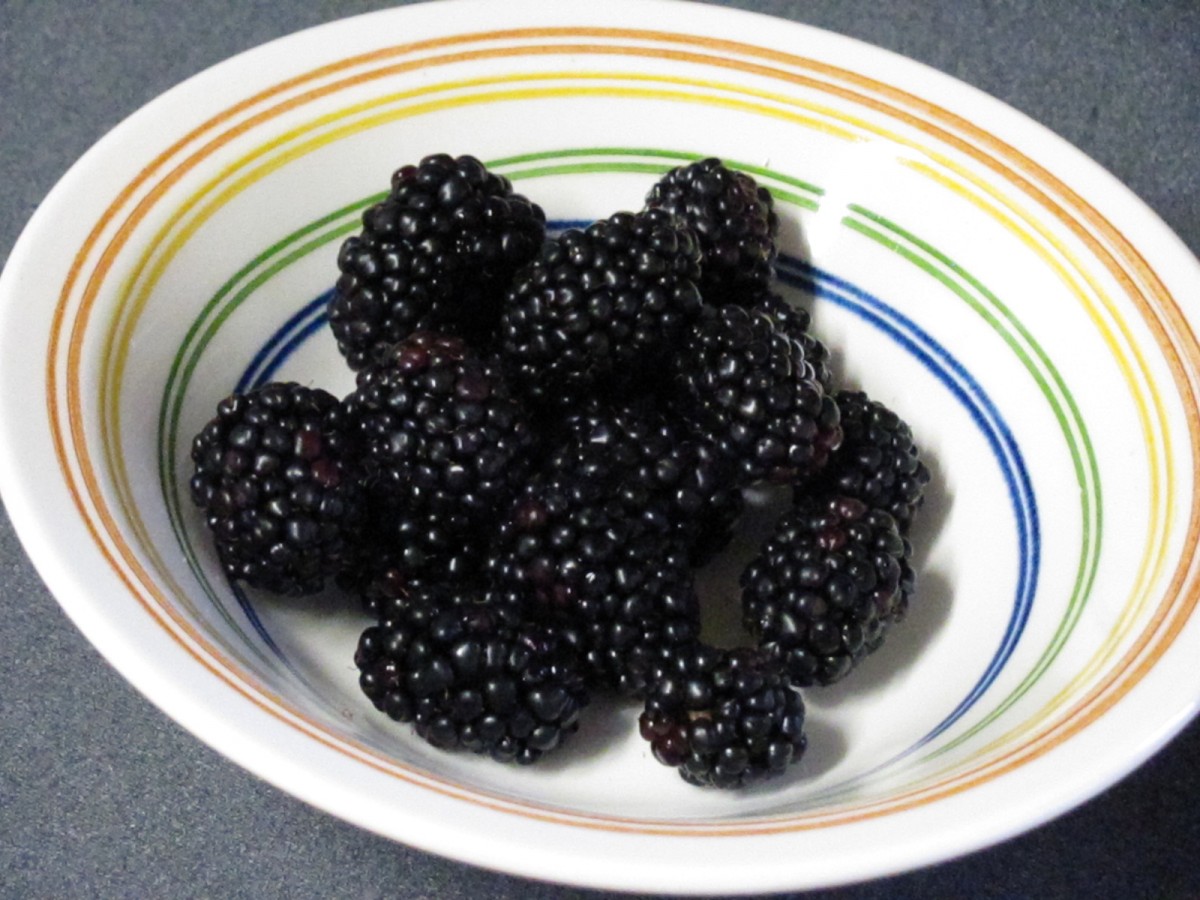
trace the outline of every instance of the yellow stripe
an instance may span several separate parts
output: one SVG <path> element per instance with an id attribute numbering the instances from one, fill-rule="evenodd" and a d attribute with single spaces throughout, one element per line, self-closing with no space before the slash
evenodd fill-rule
<path id="1" fill-rule="evenodd" d="M 1155 538 L 1153 531 L 1140 560 L 1130 597 L 1109 634 L 1095 654 L 1076 676 L 1037 713 L 1020 726 L 980 749 L 977 755 L 982 755 L 1033 729 L 1069 701 L 1070 697 L 1110 661 L 1127 631 L 1144 612 L 1150 599 L 1150 587 L 1161 575 L 1166 546 L 1164 540 Z M 1068 271 L 1032 234 L 1000 210 L 952 179 L 917 161 L 907 161 L 908 165 L 979 207 L 998 221 L 1030 248 L 1051 268 L 1078 298 L 1085 298 L 1085 293 Z M 1137 397 L 1137 413 L 1147 444 L 1147 456 L 1151 461 L 1150 510 L 1165 508 L 1160 518 L 1163 534 L 1168 531 L 1175 510 L 1170 488 L 1164 493 L 1159 479 L 1158 449 L 1148 407 Z M 1042 228 L 1028 215 L 1010 203 L 1005 203 L 1034 226 L 1042 237 L 1072 263 L 1100 298 L 1128 341 L 1132 340 L 1110 301 L 1064 245 Z M 1115 358 L 1128 384 L 1133 385 L 1137 376 L 1122 353 L 1118 339 L 1094 305 L 1086 301 L 1083 306 Z M 1148 388 L 1155 399 L 1156 411 L 1162 418 L 1165 414 L 1158 394 L 1151 381 Z M 1172 468 L 1168 445 L 1165 449 L 1168 487 L 1171 482 Z M 1143 371 L 1147 365 L 1134 344 L 1133 350 Z M 1164 433 L 1164 445 L 1169 438 Z"/>

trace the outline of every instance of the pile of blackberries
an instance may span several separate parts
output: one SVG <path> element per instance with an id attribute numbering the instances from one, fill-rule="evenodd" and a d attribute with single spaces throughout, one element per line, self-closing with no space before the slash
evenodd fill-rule
<path id="1" fill-rule="evenodd" d="M 844 679 L 904 615 L 915 585 L 907 533 L 929 477 L 905 422 L 862 392 L 837 391 L 826 348 L 811 332 L 809 315 L 773 290 L 778 219 L 769 190 L 715 158 L 677 167 L 653 185 L 642 208 L 548 237 L 543 210 L 474 158 L 438 154 L 396 171 L 388 197 L 363 213 L 361 232 L 344 241 L 328 316 L 334 340 L 358 379 L 355 390 L 340 400 L 319 388 L 277 382 L 225 399 L 193 441 L 191 495 L 205 517 L 228 578 L 277 595 L 302 595 L 335 585 L 372 617 L 355 655 L 362 690 L 377 708 L 438 747 L 467 749 L 505 762 L 532 763 L 570 737 L 593 693 L 633 698 L 645 704 L 639 725 L 656 758 L 696 784 L 736 788 L 782 772 L 805 751 L 804 705 L 797 689 Z M 741 613 L 752 647 L 714 648 L 701 633 L 695 570 L 721 552 L 738 529 L 746 489 L 763 482 L 787 486 L 795 499 L 742 577 Z"/>

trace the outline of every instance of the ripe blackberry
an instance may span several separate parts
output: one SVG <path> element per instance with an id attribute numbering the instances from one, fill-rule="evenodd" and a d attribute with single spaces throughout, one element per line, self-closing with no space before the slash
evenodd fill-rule
<path id="1" fill-rule="evenodd" d="M 664 655 L 694 640 L 699 631 L 699 607 L 685 550 L 673 535 L 663 505 L 636 486 L 626 485 L 615 491 L 579 472 L 541 473 L 522 491 L 502 521 L 487 565 L 492 584 L 499 592 L 522 599 L 533 619 L 553 625 L 569 637 L 580 653 L 589 684 L 629 696 L 642 692 L 650 667 Z"/>
<path id="2" fill-rule="evenodd" d="M 221 401 L 214 416 L 194 438 L 190 454 L 195 468 L 189 483 L 192 500 L 204 512 L 222 565 L 229 578 L 280 594 L 296 596 L 320 591 L 326 578 L 344 566 L 360 532 L 363 507 L 358 460 L 337 399 L 325 391 L 291 383 L 273 383 Z"/>
<path id="3" fill-rule="evenodd" d="M 582 230 L 571 229 L 544 244 L 540 257 L 516 274 L 506 298 L 501 321 L 501 353 L 519 389 L 539 405 L 566 408 L 594 393 L 619 391 L 631 384 L 642 385 L 659 366 L 659 356 L 672 347 L 702 306 L 698 282 L 700 253 L 694 235 L 664 211 L 635 214 L 619 212 Z"/>
<path id="4" fill-rule="evenodd" d="M 711 158 L 674 168 L 652 187 L 646 199 L 646 208 L 666 210 L 696 231 L 703 254 L 703 275 L 700 286 L 706 302 L 712 304 L 736 302 L 747 293 L 755 293 L 767 287 L 774 277 L 773 264 L 777 254 L 778 221 L 770 192 L 746 173 L 730 169 L 719 159 Z"/>
<path id="5" fill-rule="evenodd" d="M 677 566 L 687 561 L 682 554 L 665 559 L 645 577 L 646 587 L 623 597 L 614 592 L 592 603 L 584 603 L 574 616 L 562 615 L 550 619 L 553 629 L 571 644 L 579 658 L 588 684 L 598 689 L 610 691 L 621 697 L 642 698 L 655 672 L 678 653 L 693 645 L 700 638 L 699 603 L 692 580 L 676 576 Z"/>
<path id="6" fill-rule="evenodd" d="M 769 291 L 762 294 L 746 305 L 754 311 L 765 313 L 773 319 L 777 329 L 788 338 L 800 344 L 807 362 L 812 365 L 816 376 L 826 394 L 833 395 L 835 390 L 829 349 L 811 332 L 811 315 L 806 309 L 792 304 L 780 294 Z"/>
<path id="7" fill-rule="evenodd" d="M 743 618 L 746 628 L 759 638 L 760 646 L 782 662 L 791 680 L 797 685 L 830 684 L 843 678 L 866 656 L 880 647 L 890 627 L 904 618 L 914 587 L 914 575 L 908 561 L 912 550 L 891 516 L 852 497 L 810 495 L 782 516 L 773 533 L 741 575 Z"/>
<path id="8" fill-rule="evenodd" d="M 648 491 L 651 497 L 663 502 L 673 530 L 688 548 L 693 565 L 702 565 L 729 543 L 744 508 L 743 495 L 732 486 L 733 463 L 702 441 L 690 436 L 683 423 L 670 417 L 654 400 L 640 398 L 630 401 L 595 401 L 560 422 L 547 466 L 551 471 L 573 471 L 617 489 L 621 484 L 633 484 Z"/>
<path id="9" fill-rule="evenodd" d="M 921 460 L 909 426 L 882 403 L 871 399 L 862 391 L 841 391 L 836 396 L 842 419 L 844 441 L 820 479 L 821 489 L 856 498 L 874 508 L 885 510 L 896 520 L 902 534 L 908 533 L 914 515 L 923 503 L 925 486 L 930 481 L 930 472 Z"/>
<path id="10" fill-rule="evenodd" d="M 337 260 L 341 274 L 328 308 L 331 327 L 341 352 L 355 371 L 365 367 L 379 351 L 419 330 L 436 330 L 461 335 L 482 349 L 494 338 L 504 291 L 515 270 L 535 257 L 545 237 L 545 217 L 541 208 L 514 191 L 507 178 L 487 170 L 475 157 L 435 154 L 395 171 L 388 197 L 364 211 L 361 232 L 345 240 Z"/>
<path id="11" fill-rule="evenodd" d="M 639 723 L 642 736 L 651 743 L 653 754 L 660 763 L 677 769 L 684 780 L 692 784 L 722 788 L 740 788 L 783 773 L 787 767 L 801 758 L 807 746 L 804 732 L 805 708 L 800 694 L 789 684 L 777 662 L 758 649 L 746 648 L 723 650 L 700 644 L 676 657 L 655 678 L 647 692 Z"/>
<path id="12" fill-rule="evenodd" d="M 765 479 L 782 483 L 796 482 L 820 470 L 841 441 L 838 408 L 832 397 L 825 393 L 801 345 L 780 332 L 771 316 L 731 304 L 706 308 L 687 333 L 674 359 L 674 386 L 682 415 L 687 418 L 698 436 L 738 463 L 740 484 Z"/>
<path id="13" fill-rule="evenodd" d="M 485 754 L 498 761 L 531 764 L 561 744 L 577 728 L 579 712 L 589 700 L 569 645 L 550 629 L 521 622 L 507 606 L 472 601 L 472 591 L 449 587 L 416 586 L 380 607 L 377 622 L 362 633 L 355 656 L 362 690 L 377 708 L 398 722 L 412 722 L 418 735 L 436 747 Z"/>
<path id="14" fill-rule="evenodd" d="M 433 512 L 442 516 L 469 515 L 484 521 L 526 479 L 535 438 L 523 409 L 512 396 L 497 363 L 474 354 L 461 338 L 420 331 L 392 347 L 378 360 L 359 373 L 356 388 L 344 403 L 362 444 L 364 467 L 372 489 L 382 491 L 389 501 L 410 512 Z"/>
<path id="15" fill-rule="evenodd" d="M 370 603 L 376 595 L 388 596 L 412 583 L 457 583 L 473 579 L 481 574 L 489 533 L 489 520 L 480 521 L 469 514 L 412 508 L 380 491 L 368 493 L 362 535 L 355 549 L 352 563 L 338 578 L 339 586 Z"/>

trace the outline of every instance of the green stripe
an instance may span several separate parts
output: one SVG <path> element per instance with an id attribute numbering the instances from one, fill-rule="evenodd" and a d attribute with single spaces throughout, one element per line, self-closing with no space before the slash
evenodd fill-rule
<path id="1" fill-rule="evenodd" d="M 354 222 L 348 222 L 305 243 L 276 261 L 259 273 L 231 297 L 230 301 L 221 308 L 202 332 L 196 351 L 184 364 L 181 379 L 184 385 L 190 383 L 192 376 L 202 357 L 205 349 L 231 315 L 256 291 L 277 274 L 315 250 L 354 231 L 358 225 Z M 177 448 L 178 424 L 184 393 L 180 392 L 170 407 L 166 459 L 174 459 Z"/>
<path id="2" fill-rule="evenodd" d="M 569 174 L 620 173 L 632 173 L 661 175 L 672 167 L 660 163 L 620 162 L 596 162 L 571 164 L 549 165 L 507 172 L 506 176 L 511 180 Z"/>
<path id="3" fill-rule="evenodd" d="M 784 201 L 811 211 L 817 211 L 819 207 L 818 202 L 806 197 L 802 197 L 791 192 L 775 188 L 771 192 L 776 201 Z"/>
<path id="4" fill-rule="evenodd" d="M 805 192 L 814 194 L 818 196 L 824 196 L 825 190 L 805 181 L 795 178 L 758 166 L 746 163 L 732 163 L 732 167 L 758 177 L 769 178 L 780 183 L 791 185 Z M 778 196 L 778 191 L 772 190 L 773 195 Z"/>
<path id="5" fill-rule="evenodd" d="M 534 152 L 493 159 L 486 163 L 487 167 L 492 169 L 522 164 L 528 162 L 585 157 L 609 156 L 614 157 L 631 156 L 666 159 L 677 161 L 698 161 L 705 158 L 701 154 L 652 148 L 635 148 L 600 147 L 596 148 L 576 148 Z"/>
<path id="6" fill-rule="evenodd" d="M 550 165 L 520 170 L 506 173 L 506 177 L 515 182 L 520 180 L 539 177 L 596 173 L 629 173 L 648 174 L 660 176 L 670 170 L 671 166 L 653 163 L 623 162 L 597 162 L 593 163 Z M 776 188 L 771 191 L 776 201 L 788 202 L 814 212 L 819 208 L 816 200 Z"/>
<path id="7" fill-rule="evenodd" d="M 1028 692 L 1059 655 L 1083 612 L 1095 580 L 1102 528 L 1102 506 L 1098 467 L 1092 443 L 1076 402 L 1057 369 L 1034 338 L 1000 299 L 959 265 L 931 246 L 887 219 L 853 203 L 849 209 L 883 227 L 932 257 L 986 298 L 1028 343 L 1062 395 L 1082 440 L 1086 467 L 1068 423 L 1068 417 L 1043 375 L 1035 369 L 1032 360 L 997 319 L 948 274 L 894 239 L 850 217 L 844 218 L 841 223 L 896 253 L 948 287 L 974 310 L 996 331 L 1023 362 L 1049 403 L 1067 441 L 1080 490 L 1084 552 L 1080 560 L 1066 613 L 1044 651 L 1019 685 L 986 716 L 968 730 L 924 758 L 930 759 L 959 746 L 993 722 Z M 1091 527 L 1092 513 L 1089 490 L 1089 474 L 1095 497 L 1095 534 Z"/>
<path id="8" fill-rule="evenodd" d="M 206 304 L 189 328 L 171 366 L 160 405 L 158 443 L 160 448 L 159 475 L 171 527 L 192 571 L 204 592 L 223 620 L 263 662 L 272 662 L 228 612 L 200 566 L 198 557 L 184 527 L 179 475 L 172 473 L 178 441 L 180 411 L 193 373 L 209 343 L 232 312 L 266 281 L 295 261 L 353 228 L 354 222 L 340 224 L 334 231 L 309 242 L 268 267 L 250 280 L 223 309 L 218 309 L 225 298 L 230 296 L 235 286 L 291 245 L 324 226 L 360 212 L 366 206 L 385 197 L 382 193 L 344 207 L 316 220 L 267 248 L 226 281 Z M 215 317 L 205 327 L 205 321 L 216 311 Z"/>
<path id="9" fill-rule="evenodd" d="M 648 148 L 597 147 L 535 152 L 499 158 L 485 163 L 490 168 L 504 168 L 525 163 L 556 159 L 633 156 L 656 159 L 666 159 L 678 163 L 696 162 L 709 157 L 695 153 Z M 812 183 L 782 173 L 749 163 L 726 158 L 722 161 L 729 167 L 763 178 L 768 178 L 779 183 L 789 185 L 805 193 L 822 196 L 826 191 Z M 655 170 L 644 170 L 664 172 L 672 167 L 668 165 Z M 773 196 L 778 194 L 772 190 Z"/>

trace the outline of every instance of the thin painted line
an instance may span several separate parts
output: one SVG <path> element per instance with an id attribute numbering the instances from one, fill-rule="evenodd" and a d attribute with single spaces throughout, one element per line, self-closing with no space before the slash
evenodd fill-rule
<path id="1" fill-rule="evenodd" d="M 318 328 L 327 323 L 326 308 L 334 292 L 330 289 L 303 306 L 270 336 L 268 340 L 255 354 L 239 379 L 233 393 L 240 394 L 262 386 L 271 380 L 290 353 L 286 348 L 297 346 Z"/>
<path id="2" fill-rule="evenodd" d="M 165 427 L 161 410 L 158 429 L 160 450 L 159 467 L 160 486 L 166 500 L 169 523 L 192 571 L 203 591 L 231 629 L 243 639 L 246 646 L 257 649 L 253 641 L 246 640 L 239 624 L 231 617 L 204 573 L 183 521 L 179 491 L 180 477 L 175 471 L 175 461 L 178 457 L 178 424 L 186 389 L 206 347 L 224 323 L 254 291 L 292 263 L 344 233 L 346 226 L 341 226 L 303 244 L 257 273 L 239 290 L 228 298 L 229 290 L 242 278 L 273 258 L 272 253 L 276 253 L 313 232 L 311 226 L 302 229 L 262 253 L 230 279 L 205 306 L 201 315 L 189 330 L 188 335 L 195 343 L 190 357 L 186 355 L 187 347 L 182 347 L 172 364 L 172 372 L 178 371 L 177 382 L 169 377 L 168 382 L 179 386 L 174 398 L 165 393 L 161 405 L 167 407 Z M 156 552 L 151 556 L 162 578 L 181 597 L 188 596 L 175 581 Z M 343 215 L 353 212 L 357 204 L 338 211 Z M 329 217 L 324 217 L 319 224 L 328 224 Z M 206 318 L 209 322 L 203 327 L 197 327 Z"/>
<path id="3" fill-rule="evenodd" d="M 873 295 L 845 280 L 798 260 L 785 259 L 780 261 L 779 274 L 785 282 L 812 290 L 815 294 L 851 311 L 893 338 L 933 372 L 932 359 L 937 358 L 959 381 L 945 383 L 967 407 L 984 433 L 998 459 L 1011 461 L 1012 471 L 1002 461 L 1002 469 L 1016 515 L 1018 538 L 1018 564 L 1017 597 L 999 645 L 975 685 L 947 716 L 917 742 L 916 747 L 925 745 L 951 727 L 990 687 L 1011 656 L 1025 628 L 1035 595 L 1040 565 L 1040 528 L 1035 495 L 1018 445 L 1009 427 L 982 387 L 948 350 L 908 318 Z M 966 397 L 975 397 L 976 405 L 968 405 Z M 815 274 L 820 276 L 820 283 L 808 280 Z"/>
<path id="4" fill-rule="evenodd" d="M 540 151 L 493 159 L 488 162 L 489 168 L 507 167 L 550 159 L 560 159 L 578 157 L 628 156 L 669 160 L 676 164 L 700 161 L 708 157 L 698 153 L 652 148 L 630 148 L 605 146 L 590 148 L 566 148 L 559 150 Z M 772 169 L 731 158 L 722 157 L 722 162 L 728 167 L 781 184 L 787 184 L 804 193 L 821 196 L 825 193 L 824 189 L 813 183 Z"/>
<path id="5" fill-rule="evenodd" d="M 1079 431 L 1086 467 L 1064 413 L 1045 378 L 1032 368 L 1032 361 L 1022 356 L 1051 405 L 1068 444 L 1080 489 L 1084 552 L 1081 557 L 1065 615 L 1042 654 L 1026 676 L 996 708 L 969 729 L 938 748 L 933 755 L 944 754 L 965 742 L 988 726 L 1024 696 L 1059 655 L 1083 613 L 1095 581 L 1102 542 L 1102 495 L 1097 461 L 1087 428 L 1074 398 L 1056 367 L 1025 327 L 995 295 L 969 273 L 936 249 L 889 220 L 860 206 L 850 205 L 853 211 L 897 235 L 935 259 L 987 299 L 1027 342 L 1040 362 L 1045 367 L 1067 406 L 1071 420 Z M 902 255 L 944 283 L 974 307 L 978 307 L 965 290 L 918 256 L 873 229 L 847 218 L 845 224 Z M 981 311 L 991 326 L 999 330 L 999 323 Z M 1015 347 L 1015 339 L 1001 331 L 1006 341 Z M 1094 535 L 1092 529 L 1092 515 L 1095 519 Z"/>
<path id="6" fill-rule="evenodd" d="M 515 182 L 525 179 L 592 172 L 597 173 L 633 173 L 659 175 L 666 173 L 671 167 L 667 165 L 652 163 L 621 163 L 598 162 L 587 164 L 575 164 L 547 165 L 506 172 L 506 177 Z M 772 192 L 773 198 L 779 202 L 788 202 L 810 211 L 815 211 L 820 207 L 816 200 L 776 187 Z"/>

